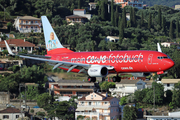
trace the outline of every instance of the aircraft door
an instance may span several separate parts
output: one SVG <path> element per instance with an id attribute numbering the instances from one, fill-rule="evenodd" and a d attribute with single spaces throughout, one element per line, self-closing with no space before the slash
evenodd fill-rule
<path id="1" fill-rule="evenodd" d="M 148 64 L 151 65 L 152 63 L 153 54 L 149 54 L 148 59 Z"/>

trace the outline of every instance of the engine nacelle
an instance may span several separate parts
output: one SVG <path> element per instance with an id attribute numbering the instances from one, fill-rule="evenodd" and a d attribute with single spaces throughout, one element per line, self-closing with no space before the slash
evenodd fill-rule
<path id="1" fill-rule="evenodd" d="M 91 77 L 106 77 L 108 74 L 108 69 L 106 67 L 100 66 L 93 66 L 89 68 L 88 71 L 88 75 Z"/>
<path id="2" fill-rule="evenodd" d="M 152 73 L 130 73 L 135 77 L 145 77 L 150 75 Z"/>

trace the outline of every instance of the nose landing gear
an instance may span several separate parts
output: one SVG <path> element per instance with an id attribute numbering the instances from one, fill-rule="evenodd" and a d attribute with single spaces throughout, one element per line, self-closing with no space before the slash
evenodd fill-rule
<path id="1" fill-rule="evenodd" d="M 88 82 L 96 82 L 96 77 L 88 77 L 87 81 L 88 79 Z"/>

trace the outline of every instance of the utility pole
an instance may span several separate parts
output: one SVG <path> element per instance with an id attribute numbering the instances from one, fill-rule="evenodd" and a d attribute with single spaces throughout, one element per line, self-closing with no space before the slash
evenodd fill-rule
<path id="1" fill-rule="evenodd" d="M 23 120 L 23 118 L 21 106 L 21 87 L 25 86 L 24 85 L 24 83 L 20 83 L 19 85 L 19 89 L 20 99 L 20 106 L 21 116 L 21 120 Z"/>

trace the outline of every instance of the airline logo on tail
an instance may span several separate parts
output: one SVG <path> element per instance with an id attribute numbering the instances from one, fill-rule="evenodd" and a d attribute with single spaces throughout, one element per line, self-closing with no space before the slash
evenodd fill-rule
<path id="1" fill-rule="evenodd" d="M 54 33 L 55 32 L 51 32 L 50 34 L 50 38 L 46 44 L 46 47 L 48 51 L 53 49 L 58 48 L 58 42 L 56 38 L 55 40 Z"/>
<path id="2" fill-rule="evenodd" d="M 42 16 L 41 18 L 43 26 L 43 28 L 45 39 L 46 47 L 47 51 L 48 51 L 58 48 L 64 48 L 61 44 L 54 31 L 46 16 Z"/>

